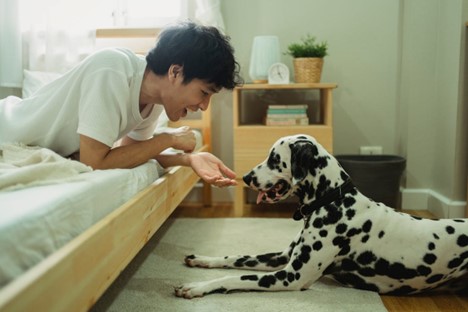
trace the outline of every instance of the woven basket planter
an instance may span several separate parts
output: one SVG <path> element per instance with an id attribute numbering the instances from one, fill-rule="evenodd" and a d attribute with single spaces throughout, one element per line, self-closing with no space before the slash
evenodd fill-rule
<path id="1" fill-rule="evenodd" d="M 297 83 L 318 83 L 320 82 L 323 65 L 323 58 L 293 58 L 294 67 L 295 81 Z"/>

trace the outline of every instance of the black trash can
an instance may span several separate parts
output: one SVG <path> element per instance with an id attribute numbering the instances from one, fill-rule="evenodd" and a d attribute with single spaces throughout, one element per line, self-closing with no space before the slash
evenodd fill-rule
<path id="1" fill-rule="evenodd" d="M 401 209 L 400 192 L 400 186 L 401 178 L 406 167 L 406 159 L 402 157 L 393 155 L 338 155 L 336 158 L 344 169 L 349 175 L 353 182 L 360 192 L 377 202 L 381 202 L 390 207 L 398 209 Z"/>

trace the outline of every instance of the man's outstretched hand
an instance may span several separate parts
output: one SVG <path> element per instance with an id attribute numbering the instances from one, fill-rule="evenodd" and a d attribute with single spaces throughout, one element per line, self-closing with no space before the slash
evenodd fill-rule
<path id="1" fill-rule="evenodd" d="M 212 154 L 207 152 L 196 153 L 190 154 L 190 165 L 197 175 L 206 182 L 218 187 L 224 187 L 237 185 L 235 172 L 228 168 L 222 161 Z"/>

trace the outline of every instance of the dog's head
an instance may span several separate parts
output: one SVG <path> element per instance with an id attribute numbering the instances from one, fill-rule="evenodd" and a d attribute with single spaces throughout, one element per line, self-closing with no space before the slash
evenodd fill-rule
<path id="1" fill-rule="evenodd" d="M 263 201 L 271 203 L 280 201 L 288 197 L 293 194 L 297 195 L 302 203 L 306 203 L 311 201 L 320 196 L 330 188 L 336 187 L 342 184 L 348 177 L 335 158 L 328 153 L 313 137 L 302 134 L 284 137 L 276 141 L 272 147 L 266 160 L 259 164 L 243 177 L 244 182 L 251 188 L 259 192 L 257 199 L 257 203 Z"/>

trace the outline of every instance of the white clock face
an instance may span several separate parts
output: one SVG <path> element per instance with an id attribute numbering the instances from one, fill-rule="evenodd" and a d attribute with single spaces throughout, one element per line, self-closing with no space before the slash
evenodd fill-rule
<path id="1" fill-rule="evenodd" d="M 285 64 L 281 63 L 276 63 L 270 66 L 268 73 L 268 83 L 273 84 L 288 84 L 289 82 L 289 70 L 287 66 Z"/>

